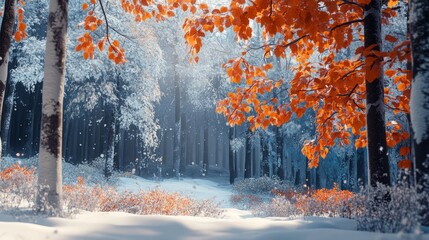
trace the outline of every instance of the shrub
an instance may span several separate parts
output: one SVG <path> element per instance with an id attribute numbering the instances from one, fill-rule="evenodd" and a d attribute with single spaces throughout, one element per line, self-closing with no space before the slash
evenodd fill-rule
<path id="1" fill-rule="evenodd" d="M 253 194 L 235 194 L 231 196 L 230 202 L 235 206 L 241 209 L 256 209 L 261 205 L 263 204 L 263 199 L 261 196 Z"/>
<path id="2" fill-rule="evenodd" d="M 4 169 L 0 173 L 0 206 L 4 209 L 17 208 L 23 206 L 31 206 L 35 200 L 36 192 L 37 181 L 35 175 L 35 169 L 25 166 L 21 166 L 18 164 L 13 164 L 8 167 Z"/>
<path id="3" fill-rule="evenodd" d="M 255 208 L 254 212 L 259 215 L 265 216 L 288 217 L 300 215 L 309 216 L 342 216 L 342 217 L 350 215 L 350 201 L 354 195 L 352 192 L 344 190 L 339 190 L 336 184 L 333 189 L 326 189 L 299 191 L 293 190 L 290 188 L 286 190 L 275 189 L 271 191 L 275 196 L 269 203 L 263 204 L 258 208 Z"/>
<path id="4" fill-rule="evenodd" d="M 249 194 L 270 194 L 275 189 L 283 190 L 290 189 L 290 185 L 280 180 L 271 178 L 264 176 L 265 177 L 256 178 L 252 178 L 246 179 L 236 182 L 233 186 L 233 190 L 238 193 Z"/>
<path id="5" fill-rule="evenodd" d="M 85 185 L 83 179 L 79 178 L 76 185 L 69 185 L 64 187 L 64 197 L 65 203 L 69 211 L 74 212 L 79 210 L 94 211 L 103 211 L 107 212 L 114 211 L 124 212 L 143 215 L 151 215 L 155 214 L 164 215 L 206 216 L 213 217 L 217 217 L 221 216 L 222 212 L 216 204 L 210 200 L 197 201 L 181 195 L 177 193 L 170 193 L 157 189 L 147 192 L 143 191 L 136 193 L 118 191 L 114 188 L 107 186 L 101 187 L 97 185 L 92 187 Z"/>
<path id="6" fill-rule="evenodd" d="M 291 202 L 290 200 L 283 196 L 275 196 L 269 203 L 265 204 L 261 204 L 259 208 L 256 208 L 252 209 L 254 214 L 259 216 L 270 217 L 290 217 L 299 215 L 299 213 L 295 207 Z"/>
<path id="7" fill-rule="evenodd" d="M 334 188 L 330 189 L 320 189 L 313 191 L 309 191 L 305 194 L 298 195 L 294 204 L 298 211 L 302 213 L 307 216 L 320 216 L 324 215 L 333 216 L 344 216 L 344 211 L 346 211 L 348 205 L 350 204 L 350 199 L 355 195 L 351 192 L 346 190 L 340 190 L 337 184 L 334 184 Z"/>
<path id="8" fill-rule="evenodd" d="M 352 210 L 358 223 L 358 229 L 361 230 L 389 233 L 400 232 L 415 232 L 420 228 L 419 219 L 419 212 L 421 208 L 421 204 L 420 200 L 429 196 L 419 195 L 415 188 L 411 188 L 400 185 L 392 187 L 388 187 L 381 184 L 376 187 L 369 187 L 362 189 L 359 195 L 355 196 L 352 201 L 353 208 Z"/>

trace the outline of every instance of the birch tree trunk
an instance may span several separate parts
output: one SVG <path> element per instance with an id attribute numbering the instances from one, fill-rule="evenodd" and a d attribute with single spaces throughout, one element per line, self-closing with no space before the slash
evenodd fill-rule
<path id="1" fill-rule="evenodd" d="M 367 108 L 366 112 L 367 120 L 368 152 L 369 180 L 371 186 L 375 186 L 378 182 L 386 185 L 390 184 L 389 162 L 388 161 L 386 140 L 385 121 L 383 71 L 382 73 L 381 59 L 373 53 L 366 56 L 365 60 L 366 76 L 366 102 Z M 369 4 L 364 6 L 364 26 L 365 48 L 374 47 L 372 52 L 381 51 L 381 12 L 382 0 L 372 0 Z M 376 76 L 375 79 L 371 76 Z"/>
<path id="2" fill-rule="evenodd" d="M 429 2 L 426 0 L 412 0 L 410 3 L 410 25 L 412 56 L 412 66 L 413 76 L 410 105 L 411 109 L 411 120 L 414 136 L 413 143 L 414 147 L 417 191 L 421 193 L 425 193 L 429 194 Z M 422 210 L 421 215 L 423 218 L 422 224 L 429 227 L 429 201 L 426 197 L 421 204 L 425 207 Z"/>
<path id="3" fill-rule="evenodd" d="M 0 32 L 0 122 L 1 120 L 3 105 L 3 103 L 5 92 L 8 73 L 9 51 L 11 43 L 12 36 L 15 16 L 15 0 L 6 0 L 5 3 L 3 17 Z M 0 158 L 1 160 L 2 150 L 1 138 L 0 141 Z"/>
<path id="4" fill-rule="evenodd" d="M 37 207 L 39 211 L 45 212 L 51 215 L 57 215 L 61 213 L 62 191 L 62 132 L 63 104 L 65 71 L 66 49 L 66 43 L 68 7 L 68 0 L 50 0 L 49 7 L 48 24 L 46 45 L 44 71 L 42 106 L 41 130 L 39 154 L 38 181 L 39 190 L 37 198 Z"/>

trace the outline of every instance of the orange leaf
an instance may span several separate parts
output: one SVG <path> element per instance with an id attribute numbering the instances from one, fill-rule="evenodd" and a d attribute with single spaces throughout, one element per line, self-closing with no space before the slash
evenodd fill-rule
<path id="1" fill-rule="evenodd" d="M 385 74 L 390 78 L 391 78 L 395 75 L 397 71 L 392 69 L 389 69 L 385 71 Z"/>
<path id="2" fill-rule="evenodd" d="M 395 37 L 391 35 L 386 35 L 385 38 L 386 41 L 393 43 L 397 41 L 398 39 Z"/>
<path id="3" fill-rule="evenodd" d="M 401 147 L 399 151 L 399 153 L 401 156 L 405 156 L 409 154 L 410 152 L 410 148 L 408 147 Z"/>
<path id="4" fill-rule="evenodd" d="M 406 160 L 400 160 L 397 164 L 398 168 L 401 169 L 410 169 L 412 164 L 412 162 L 408 159 L 404 159 Z"/>
<path id="5" fill-rule="evenodd" d="M 92 5 L 93 4 L 96 4 L 96 0 L 91 0 Z"/>
<path id="6" fill-rule="evenodd" d="M 18 27 L 19 31 L 24 32 L 26 29 L 26 24 L 22 22 L 21 21 L 18 25 Z"/>
<path id="7" fill-rule="evenodd" d="M 115 47 L 119 47 L 120 45 L 119 41 L 118 40 L 114 40 L 112 43 L 113 46 Z"/>
<path id="8" fill-rule="evenodd" d="M 401 82 L 402 83 L 399 83 L 397 87 L 399 89 L 397 90 L 404 91 L 406 89 L 406 85 L 405 84 Z"/>
<path id="9" fill-rule="evenodd" d="M 86 2 L 82 4 L 82 10 L 85 10 L 89 7 L 87 3 Z"/>
<path id="10" fill-rule="evenodd" d="M 16 33 L 15 31 L 14 37 L 15 41 L 20 42 L 22 39 L 21 33 L 17 31 Z"/>
<path id="11" fill-rule="evenodd" d="M 396 0 L 389 0 L 388 5 L 389 8 L 395 7 L 398 3 L 400 1 Z"/>
<path id="12" fill-rule="evenodd" d="M 325 149 L 321 152 L 321 156 L 324 160 L 325 159 L 329 151 L 329 149 L 328 148 L 323 148 Z"/>
<path id="13" fill-rule="evenodd" d="M 100 51 L 103 51 L 104 49 L 104 41 L 102 40 L 101 39 L 98 43 L 98 47 Z"/>

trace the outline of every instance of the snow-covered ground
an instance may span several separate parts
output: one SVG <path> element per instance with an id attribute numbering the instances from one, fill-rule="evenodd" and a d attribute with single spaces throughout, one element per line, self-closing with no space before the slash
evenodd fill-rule
<path id="1" fill-rule="evenodd" d="M 400 234 L 385 234 L 356 231 L 356 224 L 353 220 L 337 218 L 307 217 L 291 220 L 283 218 L 265 218 L 253 217 L 250 212 L 232 208 L 227 201 L 232 194 L 230 186 L 207 180 L 185 179 L 180 181 L 174 180 L 166 180 L 158 182 L 137 178 L 119 178 L 119 188 L 124 190 L 137 191 L 141 189 L 151 189 L 158 188 L 171 192 L 179 192 L 194 198 L 201 199 L 212 198 L 220 203 L 225 209 L 225 216 L 221 219 L 197 217 L 171 216 L 142 216 L 124 213 L 111 212 L 107 213 L 82 213 L 71 219 L 31 217 L 31 216 L 16 218 L 6 214 L 0 214 L 0 240 L 12 239 L 33 240 L 44 239 L 73 240 L 114 239 L 177 240 L 218 239 L 244 240 L 259 239 L 268 240 L 283 239 L 294 240 L 315 239 L 380 240 L 409 239 L 429 240 L 429 234 L 414 235 Z"/>

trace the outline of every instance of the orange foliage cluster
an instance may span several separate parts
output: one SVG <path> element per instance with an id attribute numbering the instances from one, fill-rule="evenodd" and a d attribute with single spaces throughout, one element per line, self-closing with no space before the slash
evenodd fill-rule
<path id="1" fill-rule="evenodd" d="M 90 3 L 84 2 L 82 5 L 82 10 L 87 11 L 87 15 L 82 25 L 86 31 L 83 36 L 79 37 L 78 40 L 79 44 L 77 45 L 75 50 L 78 52 L 82 51 L 84 59 L 94 59 L 94 52 L 97 48 L 100 51 L 104 51 L 104 46 L 106 42 L 109 44 L 108 53 L 108 58 L 116 63 L 116 64 L 125 63 L 125 56 L 124 49 L 120 47 L 120 43 L 117 39 L 112 41 L 109 35 L 107 29 L 105 36 L 99 39 L 95 42 L 90 33 L 95 31 L 105 22 L 95 14 L 95 5 L 97 4 L 97 0 L 90 0 Z M 91 4 L 92 8 L 93 9 L 89 9 Z"/>
<path id="2" fill-rule="evenodd" d="M 17 28 L 14 34 L 14 37 L 15 41 L 19 42 L 25 38 L 27 37 L 26 30 L 27 27 L 25 23 L 24 22 L 24 12 L 23 8 L 25 4 L 25 2 L 21 0 L 17 2 L 20 4 L 18 5 L 17 10 L 18 19 Z"/>
<path id="3" fill-rule="evenodd" d="M 108 187 L 102 188 L 98 186 L 91 187 L 86 185 L 82 177 L 78 177 L 77 185 L 67 185 L 63 187 L 65 201 L 68 205 L 78 209 L 93 211 L 117 211 L 128 212 L 138 214 L 186 215 L 201 215 L 206 213 L 213 216 L 217 214 L 216 206 L 210 202 L 201 203 L 176 193 L 168 193 L 158 189 L 147 192 L 142 191 L 138 193 L 120 192 L 113 188 Z"/>
<path id="4" fill-rule="evenodd" d="M 21 166 L 18 164 L 13 164 L 8 167 L 4 169 L 0 172 L 0 179 L 4 180 L 8 180 L 13 177 L 16 173 L 19 173 L 27 179 L 29 180 L 32 179 L 35 172 L 35 169 L 26 167 L 27 166 Z"/>
<path id="5" fill-rule="evenodd" d="M 375 51 L 373 45 L 366 49 L 361 47 L 356 50 L 354 59 L 336 60 L 336 52 L 349 47 L 355 38 L 363 40 L 363 5 L 368 4 L 369 0 L 360 0 L 352 3 L 334 0 L 288 1 L 275 0 L 271 1 L 259 0 L 249 2 L 242 0 L 232 0 L 228 6 L 207 10 L 201 14 L 187 19 L 184 24 L 185 38 L 190 48 L 191 54 L 198 54 L 202 45 L 202 39 L 207 31 L 213 32 L 215 28 L 221 32 L 226 28 L 232 28 L 238 40 L 249 40 L 253 34 L 251 26 L 252 22 L 258 23 L 262 30 L 262 37 L 267 42 L 262 46 L 266 57 L 274 56 L 278 58 L 285 58 L 287 47 L 298 63 L 294 70 L 295 74 L 290 83 L 289 102 L 279 102 L 277 98 L 270 101 L 260 101 L 261 96 L 273 89 L 272 84 L 278 80 L 268 79 L 265 74 L 271 67 L 251 65 L 244 60 L 248 50 L 243 52 L 243 56 L 229 61 L 226 69 L 232 83 L 246 83 L 245 87 L 241 87 L 217 104 L 217 111 L 225 115 L 231 125 L 240 124 L 247 120 L 251 123 L 252 129 L 273 125 L 278 126 L 289 120 L 293 113 L 298 117 L 303 116 L 307 109 L 313 109 L 316 113 L 317 138 L 310 141 L 306 141 L 301 152 L 308 158 L 310 167 L 317 167 L 320 158 L 325 158 L 332 146 L 338 142 L 346 145 L 350 143 L 351 133 L 359 137 L 355 143 L 356 147 L 366 147 L 366 131 L 365 80 L 372 81 L 376 78 L 378 73 L 374 69 L 388 63 L 390 68 L 386 71 L 386 75 L 393 78 L 398 90 L 403 93 L 399 97 L 390 95 L 390 91 L 386 88 L 386 102 L 395 114 L 401 112 L 408 113 L 410 77 L 408 71 L 392 68 L 394 62 L 409 60 L 409 42 L 400 43 L 390 52 Z M 399 2 L 391 0 L 382 13 L 384 24 L 389 24 L 389 19 L 396 16 L 395 6 Z M 409 137 L 404 131 L 392 131 L 387 140 L 391 147 Z M 316 52 L 321 55 L 321 61 L 315 63 L 309 58 Z M 398 41 L 395 37 L 388 35 L 385 40 L 392 42 Z M 262 69 L 262 73 L 255 74 L 255 69 Z"/>
<path id="6" fill-rule="evenodd" d="M 96 0 L 90 0 L 90 3 L 86 2 L 82 3 L 82 10 L 87 12 L 87 16 L 83 24 L 84 28 L 87 32 L 79 39 L 79 44 L 75 51 L 82 51 L 85 59 L 93 58 L 93 52 L 98 46 L 99 51 L 104 51 L 104 44 L 109 43 L 108 54 L 108 58 L 117 64 L 124 63 L 126 61 L 124 49 L 120 47 L 120 42 L 117 40 L 111 40 L 108 31 L 108 24 L 100 18 L 95 15 L 95 5 L 98 4 L 102 6 L 102 3 Z M 166 18 L 175 16 L 174 9 L 181 9 L 193 13 L 197 13 L 197 6 L 203 12 L 207 11 L 208 7 L 207 4 L 202 3 L 197 5 L 196 0 L 169 0 L 164 4 L 160 4 L 153 0 L 143 0 L 137 1 L 125 0 L 121 0 L 120 3 L 121 8 L 126 12 L 135 16 L 135 22 L 141 22 L 150 19 L 154 19 L 158 21 L 162 21 Z M 95 44 L 93 39 L 87 36 L 96 30 L 105 23 L 107 28 L 105 36 L 98 40 L 97 44 Z M 101 10 L 104 11 L 103 6 Z"/>
<path id="7" fill-rule="evenodd" d="M 338 211 L 346 206 L 348 206 L 350 201 L 355 195 L 355 194 L 347 190 L 340 190 L 337 184 L 334 184 L 334 188 L 328 189 L 309 190 L 304 193 L 290 192 L 286 192 L 278 190 L 273 190 L 273 194 L 284 197 L 290 200 L 294 198 L 294 206 L 298 211 L 303 213 L 306 215 L 312 215 L 335 214 L 339 214 Z"/>

